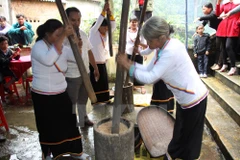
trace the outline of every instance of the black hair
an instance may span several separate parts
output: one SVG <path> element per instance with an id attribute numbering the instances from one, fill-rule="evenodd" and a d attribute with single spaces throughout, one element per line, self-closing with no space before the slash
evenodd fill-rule
<path id="1" fill-rule="evenodd" d="M 212 3 L 208 2 L 203 5 L 203 6 L 207 8 L 209 8 L 213 10 L 213 6 Z"/>
<path id="2" fill-rule="evenodd" d="M 108 26 L 108 21 L 105 17 L 101 25 L 102 26 Z M 92 27 L 95 25 L 96 21 L 92 24 L 91 28 Z"/>
<path id="3" fill-rule="evenodd" d="M 26 17 L 22 14 L 17 14 L 16 17 L 17 19 L 21 17 L 25 18 Z"/>
<path id="4" fill-rule="evenodd" d="M 169 35 L 175 32 L 173 26 L 169 24 Z"/>
<path id="5" fill-rule="evenodd" d="M 47 20 L 44 24 L 40 25 L 37 29 L 37 33 L 38 37 L 37 36 L 36 42 L 44 38 L 45 34 L 48 33 L 52 33 L 57 29 L 63 26 L 63 25 L 59 20 L 55 19 L 51 19 Z"/>
<path id="6" fill-rule="evenodd" d="M 0 20 L 6 21 L 6 18 L 4 16 L 0 16 Z"/>
<path id="7" fill-rule="evenodd" d="M 105 17 L 101 25 L 102 26 L 108 26 L 108 21 Z"/>
<path id="8" fill-rule="evenodd" d="M 196 26 L 196 33 L 198 33 L 197 30 L 200 26 L 204 26 L 203 27 L 205 26 L 202 24 L 198 24 L 200 25 Z"/>
<path id="9" fill-rule="evenodd" d="M 0 35 L 0 43 L 4 41 L 7 41 L 8 43 L 9 39 L 7 37 L 2 35 L 1 37 Z"/>
<path id="10" fill-rule="evenodd" d="M 200 25 L 196 26 L 196 30 L 199 29 L 197 28 L 201 26 L 204 27 L 204 25 L 202 24 L 198 24 Z"/>
<path id="11" fill-rule="evenodd" d="M 138 21 L 138 18 L 134 15 L 133 14 L 130 18 L 130 22 L 134 20 L 137 21 Z"/>
<path id="12" fill-rule="evenodd" d="M 70 13 L 73 12 L 77 12 L 81 14 L 80 10 L 75 7 L 69 7 L 71 8 L 67 8 L 65 11 L 68 17 L 69 17 Z"/>

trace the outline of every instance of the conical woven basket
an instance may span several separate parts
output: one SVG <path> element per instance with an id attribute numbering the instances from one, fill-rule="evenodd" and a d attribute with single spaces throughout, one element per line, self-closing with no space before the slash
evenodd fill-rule
<path id="1" fill-rule="evenodd" d="M 166 153 L 168 145 L 170 142 L 172 138 L 174 125 L 175 120 L 174 119 L 167 111 L 159 107 L 151 106 L 143 109 L 138 113 L 137 120 L 138 126 L 144 143 L 147 149 L 153 158 L 154 157 L 158 157 L 162 156 Z"/>

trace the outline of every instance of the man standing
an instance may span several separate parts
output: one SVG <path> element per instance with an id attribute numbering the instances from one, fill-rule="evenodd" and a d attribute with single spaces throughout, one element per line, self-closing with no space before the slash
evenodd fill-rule
<path id="1" fill-rule="evenodd" d="M 139 21 L 140 19 L 140 17 L 142 9 L 144 4 L 144 0 L 136 0 L 134 12 L 134 14 L 138 19 Z M 150 18 L 151 16 L 152 18 L 153 6 L 153 0 L 148 0 L 147 6 L 144 18 L 144 22 Z"/>
<path id="2" fill-rule="evenodd" d="M 16 17 L 18 21 L 17 23 L 13 24 L 11 28 L 8 33 L 11 40 L 11 42 L 14 46 L 14 44 L 25 45 L 30 45 L 33 39 L 34 33 L 32 29 L 32 28 L 31 24 L 25 21 L 25 16 L 21 14 L 17 14 Z"/>
<path id="3" fill-rule="evenodd" d="M 78 110 L 79 124 L 81 127 L 88 126 L 93 126 L 93 122 L 90 121 L 87 115 L 86 110 L 86 106 L 88 98 L 88 95 L 81 76 L 77 66 L 76 61 L 74 62 L 68 62 L 68 69 L 66 73 L 66 80 L 68 84 L 67 89 L 67 91 L 71 99 L 74 106 L 73 107 L 74 113 L 77 105 Z M 94 73 L 97 81 L 99 79 L 99 75 L 98 66 L 96 65 L 94 57 L 92 51 L 91 52 L 92 47 L 90 43 L 86 34 L 81 30 L 80 29 L 81 17 L 81 13 L 77 8 L 73 7 L 66 9 L 66 13 L 79 39 L 79 46 L 82 52 L 81 53 L 87 73 L 89 73 L 89 61 L 92 66 L 94 69 Z M 64 45 L 70 46 L 69 42 L 67 39 L 64 43 Z"/>

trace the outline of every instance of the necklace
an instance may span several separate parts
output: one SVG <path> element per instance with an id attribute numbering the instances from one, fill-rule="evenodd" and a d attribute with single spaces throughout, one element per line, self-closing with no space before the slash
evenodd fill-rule
<path id="1" fill-rule="evenodd" d="M 62 71 L 61 70 L 59 66 L 58 66 L 56 62 L 54 62 L 54 65 L 58 71 L 62 73 L 64 76 L 64 72 Z M 51 45 L 44 37 L 43 40 L 47 46 L 49 51 L 49 48 L 50 50 Z"/>
<path id="2" fill-rule="evenodd" d="M 156 64 L 158 60 L 159 60 L 162 53 L 162 52 L 169 42 L 171 40 L 167 40 L 164 44 L 162 48 L 160 48 L 157 50 L 156 51 L 156 57 L 157 57 L 154 63 L 155 64 Z"/>
<path id="3" fill-rule="evenodd" d="M 105 49 L 105 44 L 104 40 L 105 36 L 104 38 L 100 32 L 100 36 L 103 48 Z"/>

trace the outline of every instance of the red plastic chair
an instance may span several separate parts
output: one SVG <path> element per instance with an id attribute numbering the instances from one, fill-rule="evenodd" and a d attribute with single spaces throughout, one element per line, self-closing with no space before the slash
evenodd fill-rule
<path id="1" fill-rule="evenodd" d="M 1 100 L 2 102 L 6 102 L 5 97 L 4 89 L 3 84 L 0 84 L 0 94 Z"/>
<path id="2" fill-rule="evenodd" d="M 13 93 L 15 93 L 18 98 L 19 99 L 20 99 L 18 91 L 16 86 L 16 82 L 12 84 L 11 84 L 9 88 Z M 11 78 L 10 77 L 6 77 L 5 80 L 7 83 Z"/>
<path id="3" fill-rule="evenodd" d="M 9 127 L 4 114 L 2 107 L 2 103 L 0 100 L 0 126 L 4 126 L 7 132 L 8 130 L 9 132 Z"/>
<path id="4" fill-rule="evenodd" d="M 27 103 L 29 98 L 31 98 L 30 89 L 30 81 L 31 83 L 33 79 L 32 75 L 31 77 L 27 77 L 26 80 L 26 89 L 25 87 L 26 91 L 26 95 L 25 102 Z"/>
<path id="5" fill-rule="evenodd" d="M 5 97 L 5 96 L 10 94 L 6 93 L 5 94 L 4 88 L 2 83 L 0 86 L 0 94 L 2 102 L 6 102 Z M 11 84 L 9 88 L 13 93 L 14 95 L 14 92 L 20 101 L 20 97 L 15 83 L 16 83 L 16 82 L 12 84 Z M 4 78 L 6 82 L 7 82 L 12 78 L 8 77 L 6 77 Z"/>

